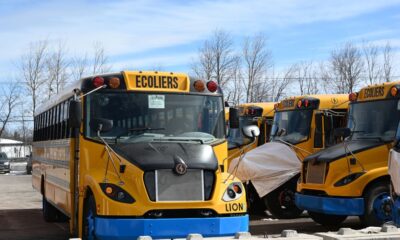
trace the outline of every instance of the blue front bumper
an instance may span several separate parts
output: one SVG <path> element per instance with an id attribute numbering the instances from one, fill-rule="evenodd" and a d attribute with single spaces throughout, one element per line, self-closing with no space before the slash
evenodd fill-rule
<path id="1" fill-rule="evenodd" d="M 298 208 L 303 209 L 310 211 L 328 214 L 338 215 L 359 216 L 364 215 L 364 198 L 348 198 L 330 197 L 326 197 L 307 195 L 296 193 L 295 198 L 295 202 Z"/>
<path id="2" fill-rule="evenodd" d="M 139 236 L 150 236 L 154 239 L 167 238 L 185 238 L 188 234 L 195 233 L 201 234 L 205 237 L 218 236 L 226 236 L 233 235 L 238 232 L 248 231 L 249 219 L 247 214 L 243 216 L 206 218 L 176 218 L 154 219 L 140 219 L 118 218 L 111 218 L 95 217 L 95 232 L 97 239 L 119 239 L 123 240 L 128 239 L 135 239 Z"/>

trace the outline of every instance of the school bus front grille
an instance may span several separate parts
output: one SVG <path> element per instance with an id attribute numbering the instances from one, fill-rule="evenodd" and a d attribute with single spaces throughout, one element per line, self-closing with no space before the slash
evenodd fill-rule
<path id="1" fill-rule="evenodd" d="M 147 171 L 144 175 L 144 182 L 150 200 L 158 202 L 159 201 L 201 201 L 210 200 L 212 196 L 212 192 L 214 188 L 215 180 L 215 173 L 209 170 L 195 169 L 188 169 L 186 174 L 180 176 L 175 174 L 172 169 L 161 169 L 159 170 Z"/>
<path id="2" fill-rule="evenodd" d="M 319 184 L 324 184 L 327 166 L 328 165 L 324 162 L 318 162 L 314 160 L 307 162 L 306 182 L 306 183 Z"/>

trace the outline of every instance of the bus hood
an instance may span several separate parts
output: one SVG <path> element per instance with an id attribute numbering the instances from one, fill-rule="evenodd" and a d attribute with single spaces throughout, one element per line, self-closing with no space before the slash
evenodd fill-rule
<path id="1" fill-rule="evenodd" d="M 168 142 L 167 142 L 145 142 L 141 143 L 128 143 L 126 144 L 122 143 L 115 145 L 110 145 L 111 148 L 118 154 L 144 171 L 160 169 L 173 169 L 176 164 L 183 161 L 189 169 L 196 169 L 217 170 L 218 166 L 218 161 L 212 147 L 213 146 L 202 144 Z"/>
<path id="2" fill-rule="evenodd" d="M 340 143 L 310 155 L 303 160 L 303 162 L 307 162 L 315 159 L 318 162 L 325 162 L 329 163 L 344 157 L 347 155 L 351 156 L 350 150 L 353 154 L 383 145 L 387 143 L 373 140 L 353 140 L 345 143 L 348 149 L 347 151 L 342 143 Z"/>

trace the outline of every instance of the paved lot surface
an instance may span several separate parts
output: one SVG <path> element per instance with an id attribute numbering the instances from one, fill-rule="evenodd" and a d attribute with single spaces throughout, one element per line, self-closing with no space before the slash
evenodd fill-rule
<path id="1" fill-rule="evenodd" d="M 0 174 L 0 240 L 29 240 L 33 239 L 48 240 L 68 239 L 68 223 L 48 223 L 43 220 L 41 210 L 41 195 L 32 189 L 30 175 L 24 175 L 24 171 L 22 166 L 16 166 L 14 171 L 6 175 Z M 327 229 L 315 223 L 305 215 L 301 218 L 289 220 L 276 220 L 267 215 L 251 217 L 250 230 L 253 235 L 270 235 L 279 234 L 285 229 L 293 229 L 303 233 L 311 233 L 336 229 Z M 341 227 L 361 228 L 357 218 L 350 218 L 343 223 Z"/>

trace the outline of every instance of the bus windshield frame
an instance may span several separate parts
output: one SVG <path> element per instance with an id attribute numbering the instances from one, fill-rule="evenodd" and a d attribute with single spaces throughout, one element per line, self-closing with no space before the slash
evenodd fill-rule
<path id="1" fill-rule="evenodd" d="M 271 130 L 271 141 L 278 141 L 282 140 L 291 144 L 297 144 L 304 141 L 307 141 L 309 138 L 314 109 L 296 109 L 294 110 L 280 111 L 276 111 L 274 117 L 273 124 Z"/>
<path id="2" fill-rule="evenodd" d="M 384 99 L 382 100 L 378 100 L 362 102 L 355 102 L 350 104 L 348 119 L 348 127 L 351 131 L 350 140 L 375 140 L 385 142 L 390 142 L 394 140 L 397 134 L 400 117 L 400 99 Z"/>
<path id="3" fill-rule="evenodd" d="M 189 141 L 205 143 L 213 142 L 217 140 L 225 140 L 226 135 L 225 128 L 225 120 L 223 99 L 221 95 L 210 95 L 150 92 L 152 93 L 136 92 L 96 92 L 85 97 L 84 135 L 86 138 L 98 141 L 99 139 L 96 131 L 90 123 L 91 119 L 105 119 L 112 120 L 113 124 L 113 128 L 109 131 L 100 134 L 103 139 L 108 140 L 113 140 L 109 143 L 131 143 L 155 141 Z"/>

